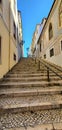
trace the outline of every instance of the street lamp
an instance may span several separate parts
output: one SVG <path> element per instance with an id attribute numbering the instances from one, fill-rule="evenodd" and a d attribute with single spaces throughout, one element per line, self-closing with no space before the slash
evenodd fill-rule
<path id="1" fill-rule="evenodd" d="M 24 40 L 20 40 L 22 41 L 19 43 L 23 45 L 25 42 Z"/>
<path id="2" fill-rule="evenodd" d="M 27 58 L 28 56 L 29 48 L 30 47 L 26 48 L 27 52 Z"/>

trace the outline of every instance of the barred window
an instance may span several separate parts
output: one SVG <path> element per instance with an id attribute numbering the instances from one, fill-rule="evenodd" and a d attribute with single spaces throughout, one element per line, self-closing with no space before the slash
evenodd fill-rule
<path id="1" fill-rule="evenodd" d="M 16 38 L 16 27 L 15 22 L 13 23 L 14 29 L 14 35 L 13 33 L 15 40 Z"/>
<path id="2" fill-rule="evenodd" d="M 2 10 L 2 0 L 0 0 L 0 7 Z"/>
<path id="3" fill-rule="evenodd" d="M 0 5 L 2 2 L 2 0 L 0 0 Z"/>
<path id="4" fill-rule="evenodd" d="M 49 40 L 53 37 L 53 33 L 52 24 L 51 22 L 49 25 Z"/>
<path id="5" fill-rule="evenodd" d="M 53 47 L 50 51 L 50 57 L 54 56 L 54 49 Z"/>
<path id="6" fill-rule="evenodd" d="M 40 44 L 40 53 L 41 51 L 41 42 Z"/>
<path id="7" fill-rule="evenodd" d="M 44 59 L 46 59 L 46 54 L 44 54 Z"/>
<path id="8" fill-rule="evenodd" d="M 16 54 L 14 52 L 13 58 L 15 62 L 16 60 Z"/>

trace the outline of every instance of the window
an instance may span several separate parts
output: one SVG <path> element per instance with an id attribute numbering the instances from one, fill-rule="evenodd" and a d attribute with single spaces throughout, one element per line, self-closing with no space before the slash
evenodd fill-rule
<path id="1" fill-rule="evenodd" d="M 2 10 L 2 0 L 0 0 L 0 7 Z"/>
<path id="2" fill-rule="evenodd" d="M 61 52 L 62 50 L 62 40 L 61 42 Z"/>
<path id="3" fill-rule="evenodd" d="M 14 29 L 14 35 L 13 33 L 15 40 L 16 38 L 16 27 L 15 22 L 13 23 Z"/>
<path id="4" fill-rule="evenodd" d="M 16 55 L 15 52 L 13 56 L 15 57 L 13 57 L 15 62 L 16 60 Z"/>
<path id="5" fill-rule="evenodd" d="M 59 26 L 62 27 L 62 0 L 61 1 L 59 8 Z"/>
<path id="6" fill-rule="evenodd" d="M 2 4 L 2 0 L 0 0 L 0 4 Z"/>
<path id="7" fill-rule="evenodd" d="M 53 37 L 53 33 L 52 24 L 50 22 L 49 27 L 49 40 Z"/>
<path id="8" fill-rule="evenodd" d="M 54 56 L 54 50 L 53 47 L 50 51 L 50 57 Z"/>
<path id="9" fill-rule="evenodd" d="M 18 31 L 18 27 L 17 29 L 17 42 L 19 39 L 19 37 L 18 34 L 19 36 Z"/>
<path id="10" fill-rule="evenodd" d="M 1 63 L 1 35 L 0 37 L 0 65 Z"/>
<path id="11" fill-rule="evenodd" d="M 41 51 L 41 42 L 40 44 L 40 53 Z"/>
<path id="12" fill-rule="evenodd" d="M 46 54 L 44 54 L 44 59 L 46 59 Z"/>

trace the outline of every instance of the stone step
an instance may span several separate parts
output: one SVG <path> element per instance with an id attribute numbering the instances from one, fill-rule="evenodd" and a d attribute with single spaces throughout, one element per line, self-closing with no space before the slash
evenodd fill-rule
<path id="1" fill-rule="evenodd" d="M 47 85 L 45 86 L 50 85 L 60 85 L 61 87 L 62 83 L 62 80 L 57 80 L 59 81 L 49 81 L 51 82 L 45 81 L 34 81 L 36 82 L 32 81 L 22 82 L 6 82 L 8 81 L 0 83 L 0 87 L 2 85 L 6 85 L 4 86 L 9 85 L 22 85 L 20 86 L 25 85 L 29 85 L 27 86 L 32 85 L 39 85 L 37 86 L 42 85 L 40 86 Z"/>
<path id="2" fill-rule="evenodd" d="M 40 79 L 40 77 L 45 78 L 47 78 L 47 73 L 45 74 L 46 73 L 41 74 L 43 73 L 30 73 L 32 74 L 24 73 L 26 74 L 20 73 L 21 74 L 15 73 L 17 74 L 8 74 L 4 77 L 7 78 L 30 78 L 28 77 L 33 78 L 39 77 Z M 50 78 L 60 78 L 54 74 L 50 74 L 50 76 L 49 74 Z"/>
<path id="3" fill-rule="evenodd" d="M 13 71 L 15 69 L 20 70 L 18 69 L 22 69 L 26 67 L 27 68 L 35 68 L 36 67 L 37 69 L 38 65 L 39 64 L 33 64 L 29 63 L 31 64 L 28 64 L 24 65 L 26 64 L 19 65 L 16 67 L 14 67 Z M 43 70 L 45 67 L 41 65 L 42 66 L 40 66 Z"/>
<path id="4" fill-rule="evenodd" d="M 15 72 L 17 71 L 14 72 L 10 71 L 9 74 L 32 74 L 37 73 L 41 73 L 41 71 L 23 71 Z"/>
<path id="5" fill-rule="evenodd" d="M 27 73 L 36 73 L 37 71 L 37 73 L 41 72 L 42 73 L 47 72 L 47 70 L 43 70 L 39 69 L 41 70 L 37 69 L 34 69 L 30 68 L 32 69 L 27 68 L 29 69 L 24 69 L 16 70 L 12 71 L 14 70 L 10 71 L 10 73 L 19 73 L 20 72 L 25 73 L 29 72 Z M 50 72 L 52 73 L 51 70 Z"/>
<path id="6" fill-rule="evenodd" d="M 12 71 L 17 70 L 18 71 L 22 69 L 27 69 L 25 70 L 30 69 L 37 69 L 40 67 L 38 65 L 33 65 L 35 66 L 32 65 L 28 66 L 30 65 L 25 66 L 27 65 L 23 65 L 19 67 L 18 65 L 16 69 L 15 66 L 12 70 Z M 48 69 L 42 66 L 41 65 L 40 68 L 43 72 L 43 70 L 47 70 Z"/>
<path id="7" fill-rule="evenodd" d="M 1 113 L 9 111 L 15 112 L 19 112 L 24 111 L 22 112 L 27 111 L 32 111 L 30 110 L 34 111 L 39 110 L 44 110 L 57 109 L 57 108 L 60 109 L 61 108 L 62 110 L 62 95 L 52 95 L 54 96 L 50 95 L 43 95 L 39 96 L 30 96 L 29 98 L 29 95 L 26 99 L 26 97 L 16 97 L 12 98 L 14 97 L 10 98 L 0 98 L 0 112 L 3 112 Z"/>
<path id="8" fill-rule="evenodd" d="M 62 94 L 62 87 L 58 87 L 54 86 L 52 89 L 52 87 L 48 88 L 42 88 L 38 87 L 37 89 L 37 87 L 33 87 L 32 89 L 32 87 L 28 88 L 29 87 L 25 88 L 22 88 L 24 87 L 15 89 L 14 88 L 10 88 L 6 89 L 8 88 L 2 89 L 4 88 L 0 89 L 0 97 L 3 97 L 1 98 L 5 97 L 9 98 L 7 97 L 15 97 L 28 96 L 33 96 L 46 95 L 51 95 Z"/>
<path id="9" fill-rule="evenodd" d="M 47 73 L 42 73 L 44 74 L 40 73 L 13 73 L 11 74 L 7 74 L 6 77 L 39 77 L 37 76 L 41 77 L 39 76 L 46 77 L 47 75 Z M 50 77 L 59 77 L 54 74 L 50 74 Z"/>
<path id="10" fill-rule="evenodd" d="M 35 71 L 31 71 L 27 70 L 29 71 L 22 71 L 16 72 L 18 71 L 10 72 L 8 73 L 11 74 L 39 74 L 39 73 L 43 75 L 46 75 L 47 73 L 47 71 L 37 71 L 39 70 Z M 50 71 L 49 74 L 52 75 L 56 75 L 56 74 Z M 58 72 L 58 73 L 61 77 L 62 73 L 62 72 Z M 55 72 L 57 73 L 56 70 Z"/>
<path id="11" fill-rule="evenodd" d="M 18 63 L 5 77 L 0 84 L 0 125 L 2 124 L 4 130 L 14 130 L 16 126 L 18 128 L 20 127 L 18 126 L 23 126 L 35 124 L 37 123 L 37 124 L 41 122 L 42 124 L 46 123 L 57 123 L 61 122 L 62 124 L 62 80 L 58 78 L 55 74 L 50 71 L 50 82 L 46 81 L 47 79 L 47 71 L 43 65 L 40 66 L 41 70 L 38 70 L 38 64 L 39 63 L 35 64 L 35 60 L 28 58 L 30 59 L 26 59 L 26 58 L 22 60 Z M 54 67 L 54 69 L 52 68 L 56 73 L 57 71 L 59 75 L 62 75 L 62 72 L 58 72 Z M 26 126 L 25 128 L 27 129 Z"/>
<path id="12" fill-rule="evenodd" d="M 4 82 L 0 83 L 0 88 L 12 88 L 12 87 L 16 88 L 19 87 L 17 88 L 24 87 L 49 87 L 53 86 L 51 87 L 56 86 L 62 86 L 62 80 L 58 80 L 60 81 L 49 81 L 51 82 L 43 81 L 40 82 L 40 81 L 35 82 L 37 81 L 33 82 L 34 81 L 28 82 L 10 82 L 10 83 L 6 81 L 7 82 Z"/>
<path id="13" fill-rule="evenodd" d="M 20 73 L 13 73 L 11 74 L 7 74 L 6 77 L 10 77 L 8 76 L 13 77 L 17 76 L 20 77 L 39 77 L 37 76 L 41 77 L 39 76 L 44 77 L 45 76 L 46 78 L 47 74 L 48 73 L 43 73 L 35 74 L 31 73 L 33 74 L 29 74 L 25 73 L 26 74 Z M 56 74 L 51 74 L 50 72 L 49 76 L 52 77 L 60 77 L 55 75 Z"/>
<path id="14" fill-rule="evenodd" d="M 32 72 L 34 73 L 35 72 L 44 72 L 48 70 L 46 69 L 44 69 L 40 68 L 42 69 L 34 68 L 28 69 L 30 68 L 26 69 L 27 68 L 23 69 L 24 68 L 17 70 L 16 69 L 9 71 L 12 72 L 18 72 L 16 71 L 20 72 L 18 71 L 22 72 L 20 71 L 25 72 L 29 72 L 27 73 Z"/>
<path id="15" fill-rule="evenodd" d="M 26 69 L 22 68 L 18 70 L 16 69 L 9 71 L 12 72 L 34 72 L 32 73 L 37 72 L 47 72 L 47 71 L 46 67 L 45 69 L 39 68 L 41 69 L 37 68 L 30 68 L 32 69 L 28 68 L 29 69 L 24 68 Z M 50 69 L 49 72 L 52 72 Z M 59 73 L 62 73 L 62 72 L 59 71 Z M 57 71 L 56 69 L 55 71 Z"/>
<path id="16" fill-rule="evenodd" d="M 14 67 L 16 69 L 19 69 L 19 68 L 21 69 L 21 68 L 25 68 L 26 67 L 26 68 L 34 68 L 34 67 L 38 67 L 38 63 L 35 64 L 35 63 L 25 64 L 25 63 L 22 64 L 22 63 L 20 63 L 21 65 L 18 65 Z M 44 66 L 40 65 L 42 68 L 46 68 Z M 28 66 L 28 67 L 27 67 Z"/>
<path id="17" fill-rule="evenodd" d="M 10 81 L 15 82 L 13 81 L 17 82 L 20 81 L 18 82 L 22 81 L 26 81 L 24 82 L 31 81 L 48 81 L 48 77 L 47 76 L 43 77 L 44 76 L 40 77 L 42 76 L 38 77 L 22 77 L 24 78 L 20 77 L 14 77 L 16 78 L 12 77 L 14 78 L 9 77 L 11 78 L 7 77 L 3 79 L 3 82 L 6 81 L 9 82 L 7 81 L 12 82 Z M 57 81 L 61 79 L 58 77 L 50 77 L 50 81 Z"/>
<path id="18" fill-rule="evenodd" d="M 24 73 L 26 74 L 18 73 L 13 73 L 15 74 L 11 73 L 13 74 L 9 74 L 5 76 L 9 78 L 10 77 L 14 78 L 16 77 L 20 78 L 21 77 L 33 77 L 33 79 L 36 77 L 41 76 L 39 77 L 43 77 L 41 79 L 45 79 L 45 76 L 47 79 L 47 73 L 35 74 L 30 74 Z M 59 79 L 57 80 L 62 79 L 60 77 L 52 73 L 49 73 L 50 80 L 51 79 Z M 39 79 L 40 81 L 40 78 L 38 78 Z M 61 75 L 60 74 L 60 76 L 61 76 Z"/>

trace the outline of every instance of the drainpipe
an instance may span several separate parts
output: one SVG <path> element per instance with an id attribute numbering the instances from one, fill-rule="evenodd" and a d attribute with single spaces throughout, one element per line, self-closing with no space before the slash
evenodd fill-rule
<path id="1" fill-rule="evenodd" d="M 8 70 L 10 70 L 10 6 L 11 8 L 10 4 L 11 4 L 9 1 L 9 48 L 8 52 L 9 50 L 8 61 Z"/>

